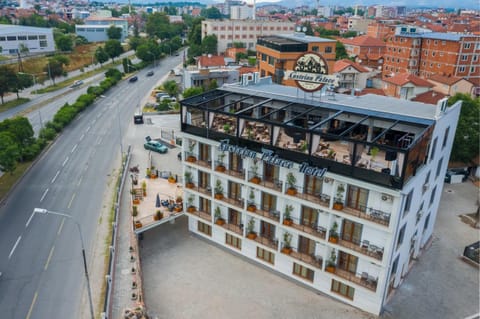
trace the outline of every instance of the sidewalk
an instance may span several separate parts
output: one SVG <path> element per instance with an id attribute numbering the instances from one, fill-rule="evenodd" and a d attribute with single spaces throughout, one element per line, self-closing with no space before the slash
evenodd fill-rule
<path id="1" fill-rule="evenodd" d="M 67 80 L 78 76 L 90 71 L 97 69 L 101 67 L 112 63 L 111 59 L 102 65 L 98 63 L 94 65 L 84 68 L 84 72 L 82 72 L 78 69 L 70 72 L 68 72 L 67 76 L 61 77 L 56 78 L 55 83 L 61 83 Z M 54 84 L 52 80 L 46 80 L 43 85 L 38 83 L 35 85 L 30 87 L 23 90 L 23 91 L 19 92 L 19 97 L 24 98 L 33 99 L 39 96 L 38 94 L 32 94 L 32 92 L 38 90 L 43 89 Z M 16 93 L 9 93 L 4 96 L 4 102 L 11 101 L 17 99 Z M 117 60 L 134 55 L 135 54 L 133 50 L 124 53 L 115 60 Z"/>

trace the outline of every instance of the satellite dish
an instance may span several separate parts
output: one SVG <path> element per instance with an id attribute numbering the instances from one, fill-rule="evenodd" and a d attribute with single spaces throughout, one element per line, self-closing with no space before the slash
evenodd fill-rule
<path id="1" fill-rule="evenodd" d="M 303 32 L 306 32 L 307 30 L 308 29 L 304 26 L 302 29 Z"/>
<path id="2" fill-rule="evenodd" d="M 296 29 L 297 32 L 300 32 L 301 31 L 301 27 L 299 26 L 297 26 Z"/>

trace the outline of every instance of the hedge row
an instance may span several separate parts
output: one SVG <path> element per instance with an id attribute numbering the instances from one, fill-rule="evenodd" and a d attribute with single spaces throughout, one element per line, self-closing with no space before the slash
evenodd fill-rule
<path id="1" fill-rule="evenodd" d="M 47 122 L 44 128 L 41 129 L 39 133 L 39 138 L 48 141 L 53 140 L 59 132 L 70 123 L 71 123 L 76 116 L 94 102 L 96 98 L 107 91 L 121 80 L 122 76 L 121 72 L 116 69 L 109 69 L 105 74 L 106 78 L 97 86 L 89 86 L 86 93 L 79 96 L 76 101 L 71 105 L 67 103 L 60 108 L 54 116 L 52 121 Z"/>

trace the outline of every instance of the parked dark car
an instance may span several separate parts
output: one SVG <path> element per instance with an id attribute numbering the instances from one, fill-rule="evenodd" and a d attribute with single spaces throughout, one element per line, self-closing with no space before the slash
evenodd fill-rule
<path id="1" fill-rule="evenodd" d="M 134 76 L 130 78 L 129 81 L 131 83 L 135 82 L 139 79 L 138 78 L 137 76 Z"/>
<path id="2" fill-rule="evenodd" d="M 452 176 L 457 175 L 461 175 L 462 177 L 462 182 L 465 182 L 467 179 L 469 175 L 469 173 L 467 169 L 459 168 L 457 169 L 448 169 L 446 172 L 446 173 L 444 181 L 446 183 L 451 183 L 452 179 Z"/>
<path id="3" fill-rule="evenodd" d="M 147 76 L 153 76 L 154 75 L 154 71 L 150 70 L 152 71 L 148 71 L 146 75 Z"/>

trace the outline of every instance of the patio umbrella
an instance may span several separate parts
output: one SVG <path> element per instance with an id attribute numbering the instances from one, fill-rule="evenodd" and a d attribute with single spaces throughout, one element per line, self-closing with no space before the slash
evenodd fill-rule
<path id="1" fill-rule="evenodd" d="M 160 198 L 158 193 L 157 192 L 156 198 L 156 202 L 155 207 L 161 207 Z"/>

